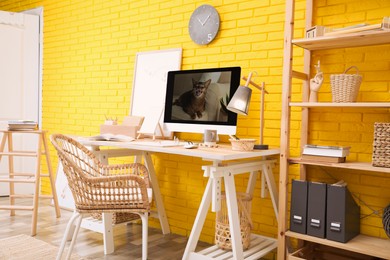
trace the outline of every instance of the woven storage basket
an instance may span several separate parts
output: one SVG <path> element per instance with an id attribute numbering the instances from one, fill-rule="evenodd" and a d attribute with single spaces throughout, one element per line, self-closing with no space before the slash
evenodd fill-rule
<path id="1" fill-rule="evenodd" d="M 114 224 L 118 224 L 131 221 L 140 219 L 140 217 L 136 214 L 124 212 L 122 213 L 113 213 L 112 219 L 112 223 Z M 101 220 L 102 220 L 102 214 L 100 213 L 91 213 L 91 216 L 96 219 Z"/>
<path id="2" fill-rule="evenodd" d="M 385 167 L 389 168 L 390 166 L 390 123 L 380 123 L 376 122 L 374 125 L 374 139 L 373 146 L 372 165 L 374 166 L 381 167 Z"/>
<path id="3" fill-rule="evenodd" d="M 237 140 L 233 139 L 229 139 L 232 145 L 232 150 L 241 151 L 249 151 L 253 150 L 256 139 L 239 139 Z"/>
<path id="4" fill-rule="evenodd" d="M 250 194 L 244 193 L 237 193 L 238 211 L 239 211 L 240 227 L 241 237 L 244 251 L 250 246 L 250 238 L 252 226 L 253 226 L 250 214 L 251 210 L 251 206 L 252 198 Z M 216 245 L 225 250 L 232 250 L 231 237 L 228 216 L 228 212 L 226 202 L 226 198 L 225 194 L 221 194 L 221 210 L 216 213 L 216 224 L 215 241 Z"/>
<path id="5" fill-rule="evenodd" d="M 345 70 L 343 74 L 332 74 L 330 77 L 331 88 L 332 94 L 332 101 L 340 103 L 345 102 L 355 102 L 357 98 L 361 82 L 362 82 L 362 76 L 358 74 L 360 72 L 356 66 L 352 66 Z M 346 74 L 351 68 L 355 68 L 357 70 L 356 74 Z"/>

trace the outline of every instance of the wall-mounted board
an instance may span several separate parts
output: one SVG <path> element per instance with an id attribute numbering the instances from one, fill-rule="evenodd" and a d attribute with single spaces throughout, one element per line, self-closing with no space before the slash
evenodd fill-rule
<path id="1" fill-rule="evenodd" d="M 140 52 L 136 54 L 135 68 L 133 84 L 132 97 L 130 108 L 130 114 L 134 116 L 144 116 L 144 122 L 139 133 L 162 135 L 159 132 L 158 124 L 159 122 L 164 132 L 164 136 L 170 136 L 171 134 L 164 128 L 162 116 L 158 117 L 155 116 L 156 114 L 161 115 L 165 105 L 165 96 L 168 71 L 179 70 L 181 66 L 182 52 L 182 48 L 161 50 L 156 51 Z"/>

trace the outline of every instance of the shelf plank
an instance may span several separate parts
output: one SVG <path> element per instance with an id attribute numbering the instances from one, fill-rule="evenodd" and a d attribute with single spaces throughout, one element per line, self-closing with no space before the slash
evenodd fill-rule
<path id="1" fill-rule="evenodd" d="M 322 162 L 318 162 L 306 160 L 299 158 L 289 158 L 289 162 L 292 163 L 299 164 L 312 165 L 321 166 L 332 167 L 357 170 L 370 171 L 377 172 L 390 173 L 390 168 L 380 167 L 376 167 L 372 166 L 372 164 L 368 162 L 350 162 L 340 163 Z"/>
<path id="2" fill-rule="evenodd" d="M 291 101 L 290 106 L 295 107 L 330 107 L 341 108 L 345 107 L 358 108 L 390 108 L 390 102 L 355 102 L 343 103 L 323 102 L 292 102 Z"/>
<path id="3" fill-rule="evenodd" d="M 315 237 L 311 236 L 290 231 L 286 231 L 286 236 L 312 242 L 342 249 L 359 253 L 377 257 L 387 259 L 389 259 L 390 253 L 390 239 L 384 239 L 363 235 L 359 235 L 354 238 L 346 243 L 342 243 L 325 239 Z"/>
<path id="4" fill-rule="evenodd" d="M 33 211 L 34 207 L 32 206 L 28 206 L 12 205 L 0 205 L 0 210 L 24 210 Z"/>
<path id="5" fill-rule="evenodd" d="M 11 152 L 0 152 L 0 156 L 13 156 L 30 157 L 36 157 L 38 156 L 37 152 L 29 151 L 13 151 Z"/>
<path id="6" fill-rule="evenodd" d="M 251 234 L 251 240 L 249 248 L 243 252 L 245 260 L 252 260 L 259 259 L 275 249 L 278 245 L 276 239 L 268 237 L 255 234 Z M 215 245 L 198 252 L 191 252 L 189 259 L 199 260 L 200 259 L 233 259 L 233 254 L 232 250 L 225 250 L 221 249 L 216 245 Z"/>
<path id="7" fill-rule="evenodd" d="M 390 30 L 371 30 L 373 31 L 368 31 L 356 33 L 343 34 L 331 36 L 322 36 L 314 38 L 296 39 L 291 41 L 295 45 L 304 48 L 308 50 L 324 50 L 328 49 L 341 48 L 356 47 L 373 45 L 390 44 Z"/>
<path id="8" fill-rule="evenodd" d="M 0 178 L 0 182 L 17 183 L 34 183 L 36 182 L 35 178 Z"/>

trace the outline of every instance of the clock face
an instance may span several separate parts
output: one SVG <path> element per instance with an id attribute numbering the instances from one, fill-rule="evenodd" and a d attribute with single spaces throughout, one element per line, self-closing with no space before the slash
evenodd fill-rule
<path id="1" fill-rule="evenodd" d="M 211 42 L 216 36 L 218 32 L 219 28 L 220 21 L 218 12 L 213 6 L 209 5 L 202 5 L 196 9 L 191 16 L 189 23 L 189 33 L 192 40 L 196 43 L 201 45 L 205 45 Z"/>

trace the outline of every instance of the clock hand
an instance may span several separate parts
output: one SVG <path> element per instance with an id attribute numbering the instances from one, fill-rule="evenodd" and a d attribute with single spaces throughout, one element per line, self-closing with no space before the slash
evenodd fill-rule
<path id="1" fill-rule="evenodd" d="M 210 17 L 211 14 L 210 13 L 202 24 L 202 26 L 207 22 Z"/>

